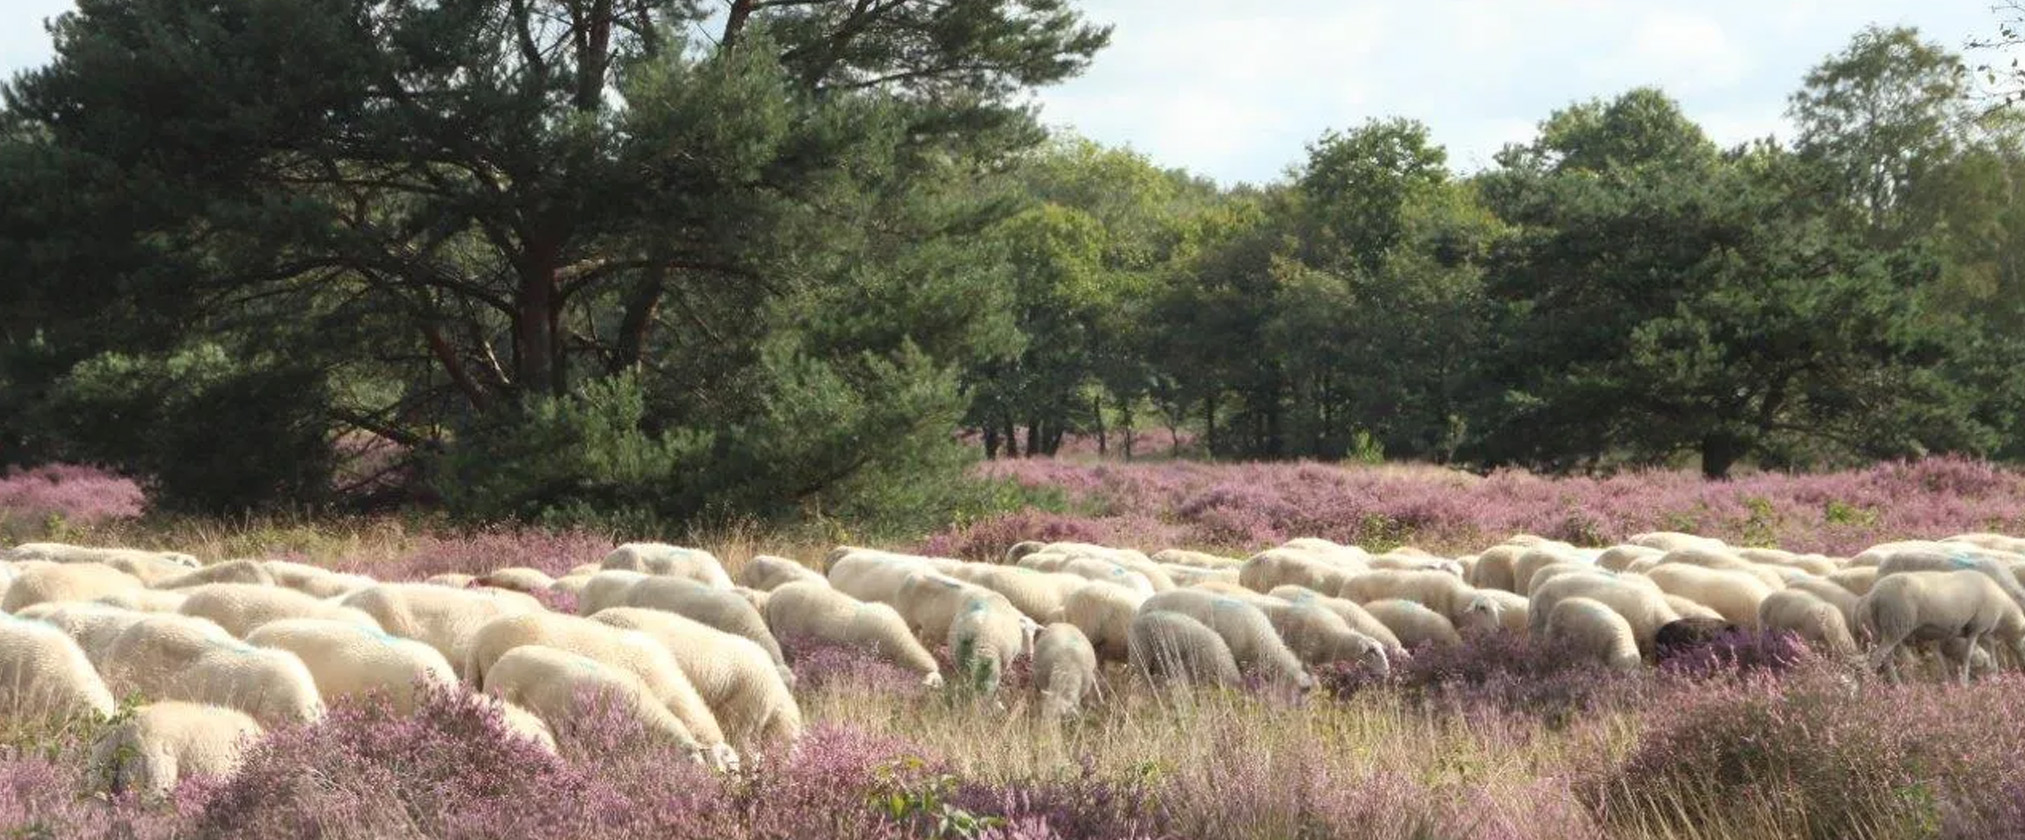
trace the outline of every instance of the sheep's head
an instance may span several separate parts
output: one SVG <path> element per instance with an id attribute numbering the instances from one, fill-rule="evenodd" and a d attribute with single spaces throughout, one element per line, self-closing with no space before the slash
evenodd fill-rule
<path id="1" fill-rule="evenodd" d="M 1497 630 L 1501 625 L 1501 618 L 1504 607 L 1498 601 L 1488 596 L 1479 595 L 1471 599 L 1462 612 L 1462 629 Z"/>
<path id="2" fill-rule="evenodd" d="M 733 773 L 739 772 L 741 765 L 741 759 L 735 749 L 728 744 L 718 743 L 707 748 L 709 766 L 720 772 Z"/>
<path id="3" fill-rule="evenodd" d="M 1018 619 L 1023 637 L 1021 655 L 1031 655 L 1034 649 L 1035 641 L 1041 629 L 1041 624 L 1022 614 Z"/>
<path id="4" fill-rule="evenodd" d="M 941 689 L 944 684 L 944 677 L 937 671 L 932 671 L 923 676 L 922 683 L 922 687 L 932 690 Z"/>

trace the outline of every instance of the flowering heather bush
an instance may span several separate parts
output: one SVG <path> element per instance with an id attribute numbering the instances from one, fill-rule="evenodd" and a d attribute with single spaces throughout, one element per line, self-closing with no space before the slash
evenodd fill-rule
<path id="1" fill-rule="evenodd" d="M 883 694 L 906 695 L 922 691 L 921 676 L 901 668 L 865 650 L 810 636 L 782 635 L 777 640 L 789 665 L 796 677 L 798 693 L 812 693 L 843 687 L 875 691 Z"/>
<path id="2" fill-rule="evenodd" d="M 1092 512 L 1083 517 L 1020 512 L 989 518 L 928 538 L 921 550 L 974 558 L 993 557 L 1018 540 L 1068 538 L 1151 548 L 1175 546 L 1250 551 L 1309 535 L 1375 548 L 1409 543 L 1450 553 L 1475 550 L 1521 531 L 1590 545 L 1616 541 L 1642 531 L 1677 530 L 1715 536 L 1738 545 L 1778 545 L 1792 550 L 1846 555 L 1887 539 L 1937 537 L 1970 530 L 2025 530 L 2025 474 L 1972 460 L 1945 457 L 1821 475 L 1756 474 L 1713 483 L 1685 471 L 1637 471 L 1606 477 L 1545 478 L 1510 470 L 1483 477 L 1440 468 L 1404 466 L 1350 467 L 1313 463 L 1096 463 L 1038 459 L 1000 460 L 979 465 L 981 475 L 1065 492 L 1073 508 Z"/>
<path id="3" fill-rule="evenodd" d="M 1964 688 L 1944 685 L 1858 686 L 1845 677 L 1824 671 L 1786 679 L 1704 684 L 1702 691 L 1680 693 L 1667 706 L 1654 709 L 1647 730 L 1628 759 L 1584 783 L 1583 794 L 1601 819 L 1620 826 L 1637 821 L 1678 821 L 1701 832 L 1720 831 L 1728 814 L 1746 813 L 1777 818 L 1782 835 L 1825 838 L 1911 834 L 1910 828 L 1935 825 L 1944 802 L 1961 819 L 1985 819 L 2003 813 L 2007 791 L 1998 783 L 2025 778 L 2025 733 L 2008 723 L 2001 712 L 2025 701 L 2025 678 L 2010 675 Z"/>
<path id="4" fill-rule="evenodd" d="M 0 477 L 0 525 L 26 532 L 41 528 L 53 517 L 68 525 L 93 525 L 115 520 L 139 517 L 145 508 L 146 498 L 139 486 L 131 480 L 91 467 L 60 464 L 52 464 L 26 469 L 11 469 Z"/>
<path id="5" fill-rule="evenodd" d="M 445 572 L 481 573 L 506 566 L 528 566 L 558 577 L 577 565 L 600 562 L 617 544 L 608 536 L 581 531 L 552 531 L 534 528 L 501 527 L 463 533 L 423 534 L 399 556 L 388 560 L 352 559 L 333 564 L 342 570 L 369 574 L 382 579 L 418 580 Z"/>
<path id="6" fill-rule="evenodd" d="M 1576 655 L 1563 643 L 1503 633 L 1471 633 L 1461 645 L 1424 647 L 1394 669 L 1393 682 L 1408 698 L 1430 709 L 1515 713 L 1538 718 L 1552 726 L 1564 725 L 1573 716 L 1639 700 L 1648 682 L 1643 674 L 1618 672 L 1590 659 Z M 1324 684 L 1341 685 L 1333 672 Z"/>
<path id="7" fill-rule="evenodd" d="M 1735 678 L 1767 674 L 1782 674 L 1820 665 L 1820 657 L 1796 634 L 1785 631 L 1753 631 L 1740 629 L 1721 634 L 1708 642 L 1665 658 L 1659 665 L 1660 673 L 1700 680 L 1722 677 Z"/>

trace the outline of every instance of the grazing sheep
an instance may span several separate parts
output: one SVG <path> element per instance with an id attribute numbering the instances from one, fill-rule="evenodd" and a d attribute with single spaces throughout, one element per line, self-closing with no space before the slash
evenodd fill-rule
<path id="1" fill-rule="evenodd" d="M 254 560 L 241 559 L 228 561 L 203 567 L 149 583 L 151 588 L 163 590 L 180 590 L 211 583 L 238 583 L 271 586 L 276 584 L 274 577 L 262 563 Z"/>
<path id="2" fill-rule="evenodd" d="M 659 700 L 704 744 L 717 745 L 726 742 L 719 723 L 671 653 L 649 636 L 577 616 L 540 612 L 499 617 L 481 627 L 474 638 L 461 674 L 467 681 L 484 686 L 486 673 L 505 653 L 524 645 L 543 645 L 586 656 L 633 674 Z"/>
<path id="3" fill-rule="evenodd" d="M 1825 576 L 1837 570 L 1839 566 L 1827 557 L 1818 554 L 1804 555 L 1772 548 L 1742 548 L 1735 551 L 1736 556 L 1755 564 L 1799 570 L 1813 576 Z"/>
<path id="4" fill-rule="evenodd" d="M 939 572 L 923 570 L 913 574 L 903 583 L 892 604 L 908 622 L 909 626 L 926 645 L 940 644 L 945 640 L 956 617 L 974 602 L 990 602 L 993 606 L 1016 612 L 1009 600 L 990 589 L 970 584 Z"/>
<path id="5" fill-rule="evenodd" d="M 134 589 L 114 593 L 95 599 L 95 603 L 138 612 L 174 613 L 179 611 L 188 598 L 186 594 L 174 591 L 150 589 Z"/>
<path id="6" fill-rule="evenodd" d="M 532 595 L 537 593 L 549 591 L 554 586 L 556 579 L 537 569 L 526 567 L 505 567 L 477 576 L 474 583 L 479 586 L 503 589 Z"/>
<path id="7" fill-rule="evenodd" d="M 1212 583 L 1232 587 L 1242 588 L 1240 573 L 1237 568 L 1221 569 L 1208 569 L 1196 567 L 1171 565 L 1163 565 L 1163 570 L 1179 588 Z"/>
<path id="8" fill-rule="evenodd" d="M 64 631 L 47 623 L 0 615 L 0 719 L 21 720 L 30 718 L 65 717 L 86 713 L 111 715 L 115 707 L 113 696 L 78 644 Z"/>
<path id="9" fill-rule="evenodd" d="M 423 583 L 458 589 L 464 589 L 475 583 L 477 576 L 465 573 L 440 573 L 424 579 Z"/>
<path id="10" fill-rule="evenodd" d="M 784 671 L 764 650 L 750 640 L 668 612 L 634 607 L 613 607 L 591 616 L 591 620 L 618 628 L 637 631 L 655 640 L 670 652 L 723 729 L 730 743 L 742 753 L 748 755 L 765 743 L 790 744 L 801 735 L 802 718 Z"/>
<path id="11" fill-rule="evenodd" d="M 288 652 L 256 649 L 233 638 L 211 621 L 182 615 L 149 614 L 125 627 L 110 643 L 101 659 L 101 672 L 110 688 L 119 695 L 137 693 L 154 700 L 180 700 L 228 707 L 242 711 L 268 726 L 318 720 L 325 711 L 312 676 L 300 660 Z"/>
<path id="12" fill-rule="evenodd" d="M 763 616 L 766 604 L 770 598 L 770 591 L 752 589 L 738 585 L 732 591 L 744 600 Z"/>
<path id="13" fill-rule="evenodd" d="M 144 588 L 141 580 L 132 575 L 109 566 L 93 563 L 58 563 L 27 568 L 12 582 L 0 604 L 0 612 L 15 613 L 28 606 L 50 601 L 86 601 L 128 590 Z"/>
<path id="14" fill-rule="evenodd" d="M 1152 561 L 1172 566 L 1181 566 L 1212 570 L 1235 570 L 1242 567 L 1244 560 L 1201 552 L 1170 548 L 1157 552 L 1149 557 Z"/>
<path id="15" fill-rule="evenodd" d="M 588 615 L 616 606 L 650 608 L 677 614 L 727 633 L 747 638 L 762 648 L 777 665 L 786 664 L 781 648 L 759 608 L 733 588 L 719 588 L 681 577 L 637 576 L 633 573 L 607 571 L 595 576 L 578 602 L 579 615 Z"/>
<path id="16" fill-rule="evenodd" d="M 382 583 L 345 596 L 339 603 L 372 617 L 384 632 L 397 637 L 419 641 L 435 649 L 454 666 L 459 666 L 468 655 L 470 641 L 485 623 L 503 616 L 543 611 L 540 602 L 526 594 L 494 589 L 462 589 L 423 583 Z"/>
<path id="17" fill-rule="evenodd" d="M 1407 650 L 1393 631 L 1354 601 L 1324 595 L 1313 590 L 1294 585 L 1282 585 L 1271 590 L 1268 595 L 1296 605 L 1311 604 L 1327 610 L 1342 618 L 1351 630 L 1380 642 L 1389 656 L 1396 658 Z"/>
<path id="18" fill-rule="evenodd" d="M 1022 567 L 967 563 L 948 569 L 945 573 L 954 578 L 999 593 L 1022 613 L 1037 622 L 1050 623 L 1062 620 L 1068 593 L 1085 584 L 1088 580 L 1075 575 L 1039 571 Z"/>
<path id="19" fill-rule="evenodd" d="M 440 652 L 422 642 L 401 638 L 348 622 L 327 619 L 303 618 L 271 621 L 250 632 L 245 641 L 254 646 L 285 651 L 297 656 L 308 670 L 320 695 L 328 701 L 339 698 L 362 699 L 377 692 L 397 714 L 411 714 L 419 703 L 418 688 L 422 686 L 452 687 L 459 682 L 454 668 Z"/>
<path id="20" fill-rule="evenodd" d="M 772 633 L 782 637 L 809 637 L 864 650 L 910 671 L 923 675 L 923 684 L 930 687 L 941 687 L 943 679 L 935 659 L 908 629 L 906 621 L 890 605 L 861 601 L 826 584 L 798 581 L 773 590 L 764 617 Z"/>
<path id="21" fill-rule="evenodd" d="M 591 657 L 544 645 L 526 644 L 507 651 L 486 672 L 482 689 L 508 703 L 530 710 L 552 729 L 575 723 L 589 711 L 579 704 L 586 698 L 596 698 L 637 722 L 648 735 L 663 738 L 683 749 L 696 763 L 708 763 L 720 770 L 737 770 L 737 752 L 725 744 L 707 745 L 669 709 L 635 673 Z"/>
<path id="22" fill-rule="evenodd" d="M 1716 551 L 1726 551 L 1728 546 L 1720 540 L 1677 532 L 1666 532 L 1650 532 L 1634 535 L 1625 542 L 1629 544 L 1656 549 L 1667 552 L 1685 549 L 1706 549 Z"/>
<path id="23" fill-rule="evenodd" d="M 108 792 L 116 795 L 131 792 L 150 798 L 166 795 L 182 780 L 201 777 L 226 778 L 238 771 L 245 749 L 265 733 L 260 723 L 244 712 L 220 706 L 176 701 L 161 701 L 136 708 L 131 717 L 103 734 L 94 745 L 91 758 L 91 777 L 108 785 Z"/>
<path id="24" fill-rule="evenodd" d="M 1689 599 L 1713 609 L 1725 619 L 1746 629 L 1757 630 L 1759 605 L 1775 590 L 1756 577 L 1741 572 L 1681 563 L 1666 562 L 1651 570 L 1647 575 L 1665 593 Z"/>
<path id="25" fill-rule="evenodd" d="M 1939 550 L 1917 549 L 1903 549 L 1882 553 L 1876 569 L 1879 577 L 1914 571 L 1952 571 L 1966 569 L 1977 571 L 1988 576 L 2015 602 L 2025 609 L 2025 586 L 2021 586 L 2014 569 L 2020 561 L 1968 546 L 1947 547 L 1943 545 Z"/>
<path id="26" fill-rule="evenodd" d="M 1860 598 L 1868 593 L 1877 579 L 1878 569 L 1874 566 L 1854 567 L 1841 569 L 1828 575 L 1827 579 Z"/>
<path id="27" fill-rule="evenodd" d="M 1805 591 L 1790 589 L 1772 593 L 1760 604 L 1759 629 L 1771 631 L 1788 631 L 1794 633 L 1818 651 L 1837 658 L 1854 659 L 1858 654 L 1857 646 L 1843 613 L 1832 604 Z"/>
<path id="28" fill-rule="evenodd" d="M 1241 677 L 1234 657 L 1223 637 L 1189 615 L 1168 611 L 1155 611 L 1138 614 L 1132 621 L 1129 631 L 1129 663 L 1150 682 L 1176 682 L 1186 686 L 1209 684 L 1224 687 L 1235 687 L 1241 683 Z"/>
<path id="29" fill-rule="evenodd" d="M 243 637 L 265 623 L 288 618 L 314 618 L 342 621 L 375 630 L 383 629 L 374 618 L 361 610 L 322 600 L 298 591 L 281 587 L 236 583 L 215 583 L 201 585 L 186 591 L 188 597 L 178 609 L 179 614 L 209 619 L 236 637 Z"/>
<path id="30" fill-rule="evenodd" d="M 1342 616 L 1315 602 L 1294 603 L 1281 601 L 1277 603 L 1259 605 L 1289 648 L 1305 665 L 1316 666 L 1344 662 L 1362 665 L 1381 677 L 1390 674 L 1390 659 L 1385 642 L 1354 630 Z"/>
<path id="31" fill-rule="evenodd" d="M 1478 591 L 1464 606 L 1459 620 L 1455 622 L 1459 632 L 1503 632 L 1521 636 L 1529 635 L 1530 602 L 1527 597 L 1506 591 L 1492 589 Z"/>
<path id="32" fill-rule="evenodd" d="M 165 579 L 198 568 L 202 565 L 194 556 L 175 552 L 160 552 L 121 548 L 84 547 L 60 543 L 25 543 L 0 554 L 0 559 L 16 562 L 27 561 L 42 561 L 63 564 L 100 564 L 133 575 L 144 583 Z"/>
<path id="33" fill-rule="evenodd" d="M 1516 577 L 1516 565 L 1519 558 L 1528 550 L 1522 546 L 1507 544 L 1492 547 L 1479 554 L 1470 574 L 1466 579 L 1471 586 L 1478 589 L 1493 589 L 1512 592 L 1518 592 L 1518 581 Z"/>
<path id="34" fill-rule="evenodd" d="M 1570 566 L 1591 568 L 1595 565 L 1589 558 L 1576 550 L 1556 545 L 1545 545 L 1527 549 L 1514 561 L 1513 580 L 1518 587 L 1530 587 L 1540 570 L 1553 566 Z M 1524 589 L 1521 594 L 1528 594 L 1531 589 Z"/>
<path id="35" fill-rule="evenodd" d="M 1664 555 L 1664 551 L 1644 546 L 1625 544 L 1620 544 L 1606 549 L 1599 554 L 1596 563 L 1598 567 L 1614 572 L 1625 572 L 1633 562 L 1643 559 L 1656 559 Z"/>
<path id="36" fill-rule="evenodd" d="M 39 621 L 55 627 L 71 637 L 85 653 L 93 668 L 102 672 L 106 667 L 102 657 L 107 653 L 113 640 L 129 626 L 152 614 L 94 602 L 51 601 L 28 607 L 15 614 L 15 618 Z"/>
<path id="37" fill-rule="evenodd" d="M 1364 560 L 1330 559 L 1319 553 L 1283 547 L 1260 552 L 1247 559 L 1240 568 L 1239 579 L 1242 585 L 1258 592 L 1268 592 L 1281 586 L 1293 585 L 1324 593 L 1338 593 L 1352 578 L 1371 569 Z"/>
<path id="38" fill-rule="evenodd" d="M 1951 536 L 1943 539 L 1942 543 L 1964 543 L 1991 550 L 2025 554 L 2025 539 L 2007 535 L 1984 532 L 1976 532 Z"/>
<path id="39" fill-rule="evenodd" d="M 338 598 L 377 584 L 377 580 L 365 575 L 341 573 L 302 563 L 278 560 L 267 560 L 262 564 L 276 585 L 295 590 L 322 599 Z M 469 583 L 469 576 L 456 576 L 462 578 L 453 584 L 460 588 Z"/>
<path id="40" fill-rule="evenodd" d="M 1194 590 L 1176 589 L 1154 595 L 1141 605 L 1140 613 L 1167 611 L 1180 613 L 1195 618 L 1221 636 L 1242 668 L 1248 668 L 1275 682 L 1305 689 L 1312 686 L 1313 679 L 1274 629 L 1270 620 L 1260 608 L 1237 598 Z"/>
<path id="41" fill-rule="evenodd" d="M 1791 582 L 1788 587 L 1789 590 L 1805 592 L 1831 604 L 1843 613 L 1846 627 L 1853 633 L 1858 633 L 1857 606 L 1861 598 L 1830 580 L 1818 578 L 1810 578 Z"/>
<path id="42" fill-rule="evenodd" d="M 1540 567 L 1524 582 L 1518 595 L 1528 596 L 1542 584 L 1557 577 L 1568 574 L 1613 575 L 1610 571 L 1594 565 L 1583 563 L 1557 562 Z"/>
<path id="43" fill-rule="evenodd" d="M 1893 654 L 1899 645 L 1914 642 L 1961 640 L 1952 649 L 1961 663 L 1960 680 L 1966 684 L 1970 676 L 1970 653 L 1985 637 L 1995 637 L 2025 659 L 2025 612 L 1988 574 L 1972 569 L 1947 572 L 1911 572 L 1882 576 L 1858 605 L 1859 620 L 1873 642 L 1868 665 L 1873 671 L 1888 667 L 1892 680 L 1899 678 Z"/>
<path id="44" fill-rule="evenodd" d="M 1697 601 L 1673 594 L 1665 594 L 1664 598 L 1667 604 L 1680 618 L 1699 618 L 1721 620 L 1727 621 L 1722 615 L 1715 610 Z"/>
<path id="45" fill-rule="evenodd" d="M 1072 623 L 1060 622 L 1046 626 L 1036 638 L 1033 665 L 1034 684 L 1042 699 L 1042 709 L 1046 714 L 1065 715 L 1077 713 L 1085 702 L 1086 696 L 1098 689 L 1098 661 L 1095 649 L 1088 637 Z"/>
<path id="46" fill-rule="evenodd" d="M 1103 661 L 1127 662 L 1129 656 L 1129 636 L 1131 624 L 1139 608 L 1150 596 L 1148 592 L 1104 583 L 1092 582 L 1070 591 L 1064 603 L 1064 618 L 1087 636 Z"/>
<path id="47" fill-rule="evenodd" d="M 1643 663 L 1629 621 L 1608 606 L 1595 600 L 1578 596 L 1559 600 L 1549 615 L 1546 626 L 1547 638 L 1571 646 L 1579 655 L 1592 658 L 1616 670 L 1636 670 Z"/>
<path id="48" fill-rule="evenodd" d="M 1019 613 L 1000 597 L 995 599 L 976 598 L 968 599 L 951 624 L 946 637 L 954 668 L 969 688 L 988 694 L 993 693 L 1019 656 L 1029 651 L 1038 625 Z"/>
<path id="49" fill-rule="evenodd" d="M 1568 575 L 1549 580 L 1533 593 L 1529 609 L 1530 629 L 1535 636 L 1544 633 L 1546 619 L 1560 599 L 1568 597 L 1587 597 L 1601 602 L 1615 610 L 1630 623 L 1642 654 L 1650 655 L 1654 648 L 1654 638 L 1660 627 L 1681 617 L 1664 599 L 1662 592 L 1649 580 L 1629 575 L 1610 577 L 1586 575 Z"/>
<path id="50" fill-rule="evenodd" d="M 1692 652 L 1715 641 L 1722 636 L 1741 631 L 1738 626 L 1718 617 L 1691 617 L 1674 620 L 1660 626 L 1656 632 L 1654 644 L 1655 660 L 1661 663 Z"/>
<path id="51" fill-rule="evenodd" d="M 1666 552 L 1652 569 L 1684 565 L 1748 575 L 1757 579 L 1769 590 L 1783 589 L 1785 577 L 1778 569 L 1750 562 L 1725 549 L 1691 548 Z M 1652 570 L 1648 569 L 1644 573 L 1650 575 Z"/>
<path id="52" fill-rule="evenodd" d="M 481 693 L 476 696 L 499 713 L 501 729 L 509 736 L 522 738 L 531 741 L 552 755 L 557 754 L 557 746 L 552 731 L 544 720 L 525 708 L 488 694 Z"/>
<path id="53" fill-rule="evenodd" d="M 1350 579 L 1336 595 L 1363 604 L 1384 599 L 1396 599 L 1416 602 L 1443 616 L 1446 621 L 1458 613 L 1476 592 L 1456 576 L 1440 572 L 1420 571 L 1373 571 Z"/>
<path id="54" fill-rule="evenodd" d="M 765 591 L 769 591 L 787 583 L 802 581 L 828 581 L 824 575 L 792 559 L 768 555 L 756 555 L 741 568 L 736 577 L 736 582 L 750 588 Z"/>
<path id="55" fill-rule="evenodd" d="M 1073 556 L 1042 552 L 1022 558 L 1017 567 L 1071 575 L 1151 594 L 1161 590 L 1146 574 L 1110 559 L 1085 556 Z"/>
<path id="56" fill-rule="evenodd" d="M 1003 564 L 1016 564 L 1025 557 L 1042 550 L 1046 544 L 1038 541 L 1027 540 L 1018 542 L 1008 548 L 1003 558 Z"/>
<path id="57" fill-rule="evenodd" d="M 647 542 L 622 544 L 606 556 L 601 565 L 605 569 L 618 569 L 643 572 L 650 574 L 688 578 L 710 586 L 728 589 L 734 584 L 716 557 L 707 551 L 658 543 Z"/>
<path id="58" fill-rule="evenodd" d="M 922 558 L 863 549 L 854 549 L 837 557 L 828 568 L 827 579 L 832 587 L 856 599 L 895 604 L 900 589 L 910 575 L 922 571 L 935 571 L 939 566 Z"/>
<path id="59" fill-rule="evenodd" d="M 1155 592 L 1163 592 L 1177 587 L 1173 581 L 1159 565 L 1142 552 L 1130 549 L 1118 549 L 1086 543 L 1059 542 L 1046 545 L 1036 554 L 1055 555 L 1076 559 L 1092 559 L 1112 563 L 1143 576 Z"/>
<path id="60" fill-rule="evenodd" d="M 1394 598 L 1376 600 L 1362 605 L 1364 609 L 1389 629 L 1410 652 L 1424 645 L 1452 645 L 1461 643 L 1461 638 L 1453 623 L 1440 613 L 1414 601 Z"/>

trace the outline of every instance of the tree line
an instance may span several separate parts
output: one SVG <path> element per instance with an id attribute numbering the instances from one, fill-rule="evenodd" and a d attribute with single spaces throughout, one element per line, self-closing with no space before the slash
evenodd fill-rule
<path id="1" fill-rule="evenodd" d="M 1324 134 L 1281 181 L 1229 187 L 1039 125 L 1026 94 L 1080 72 L 1110 38 L 1063 0 L 218 0 L 87 0 L 54 23 L 56 60 L 5 85 L 0 141 L 0 462 L 95 461 L 148 477 L 162 506 L 209 512 L 280 506 L 428 504 L 477 518 L 633 517 L 658 523 L 792 516 L 947 515 L 991 500 L 954 478 L 974 458 L 1051 454 L 1073 433 L 1144 455 L 1137 432 L 1165 426 L 1217 458 L 1412 458 L 1471 466 L 1571 470 L 1688 461 L 1719 477 L 1740 463 L 1799 468 L 1942 451 L 2012 457 L 2017 451 L 2025 133 L 2014 113 L 1985 103 L 1961 57 L 1904 29 L 1868 29 L 1817 68 L 1791 100 L 1798 136 L 1721 149 L 1657 89 L 1568 105 L 1483 172 L 1457 173 L 1423 124 L 1387 118 Z"/>

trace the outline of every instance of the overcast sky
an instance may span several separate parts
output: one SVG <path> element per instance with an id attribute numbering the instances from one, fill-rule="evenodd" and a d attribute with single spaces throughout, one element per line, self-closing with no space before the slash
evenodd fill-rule
<path id="1" fill-rule="evenodd" d="M 1164 166 L 1179 166 L 1224 182 L 1272 180 L 1302 156 L 1303 146 L 1331 128 L 1351 127 L 1373 117 L 1406 116 L 1428 123 L 1460 169 L 1484 166 L 1503 143 L 1526 140 L 1552 109 L 1648 83 L 1664 87 L 1718 142 L 1733 143 L 1785 131 L 1784 104 L 1806 71 L 1869 23 L 1916 25 L 1931 39 L 1960 50 L 1969 38 L 1994 35 L 1998 19 L 1989 0 L 1277 0 L 1082 0 L 1090 18 L 1115 25 L 1114 41 L 1085 76 L 1041 94 L 1045 119 L 1109 144 L 1130 145 Z M 39 21 L 70 8 L 71 0 L 0 0 L 0 67 L 11 73 L 47 61 L 51 48 Z"/>

